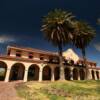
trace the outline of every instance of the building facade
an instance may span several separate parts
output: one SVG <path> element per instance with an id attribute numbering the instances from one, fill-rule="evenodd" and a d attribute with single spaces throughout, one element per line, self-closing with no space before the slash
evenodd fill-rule
<path id="1" fill-rule="evenodd" d="M 0 59 L 0 70 L 1 68 L 4 72 L 3 76 L 0 78 L 1 81 L 9 82 L 10 81 L 23 80 L 23 82 L 32 81 L 39 81 L 39 82 L 47 80 L 47 81 L 50 80 L 52 81 L 59 80 L 60 71 L 59 66 L 59 61 L 58 54 L 54 52 L 50 52 L 37 49 L 26 48 L 13 46 L 8 46 L 7 49 L 7 54 L 2 56 L 1 54 Z M 85 68 L 83 64 L 83 62 L 78 56 L 71 48 L 63 53 L 63 58 L 64 58 L 63 62 L 64 70 L 65 79 L 68 80 L 85 80 L 86 78 L 86 71 L 88 71 L 88 79 L 92 80 L 99 80 L 100 78 L 100 68 L 97 68 L 95 62 L 87 61 L 88 67 L 88 69 Z"/>

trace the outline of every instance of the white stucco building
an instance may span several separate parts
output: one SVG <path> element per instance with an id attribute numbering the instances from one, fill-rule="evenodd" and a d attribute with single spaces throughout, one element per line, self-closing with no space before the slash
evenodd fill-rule
<path id="1" fill-rule="evenodd" d="M 3 77 L 0 77 L 0 80 L 3 81 L 7 82 L 11 81 L 22 80 L 25 82 L 30 81 L 34 81 L 32 80 L 39 81 L 50 80 L 52 81 L 59 80 L 59 72 L 60 74 L 59 67 L 59 61 L 58 54 L 54 52 L 45 51 L 37 49 L 27 48 L 12 46 L 8 46 L 7 49 L 7 54 L 2 56 L 0 56 L 0 69 L 4 69 L 4 73 Z M 63 60 L 64 70 L 65 79 L 68 80 L 85 80 L 86 78 L 86 70 L 88 70 L 88 79 L 100 80 L 100 68 L 97 68 L 95 62 L 87 61 L 88 67 L 88 69 L 85 68 L 82 64 L 83 62 L 79 57 L 72 49 L 68 49 L 67 51 L 63 52 L 64 62 Z"/>

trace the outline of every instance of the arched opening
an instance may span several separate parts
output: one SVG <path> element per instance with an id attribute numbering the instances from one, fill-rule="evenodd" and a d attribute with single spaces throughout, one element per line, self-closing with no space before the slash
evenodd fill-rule
<path id="1" fill-rule="evenodd" d="M 18 80 L 23 80 L 24 77 L 25 67 L 22 63 L 17 63 L 13 65 L 11 69 L 10 76 L 9 80 L 11 81 Z"/>
<path id="2" fill-rule="evenodd" d="M 42 75 L 43 80 L 51 80 L 51 68 L 49 66 L 45 66 L 43 69 L 43 77 Z"/>
<path id="3" fill-rule="evenodd" d="M 7 70 L 7 66 L 5 62 L 1 61 L 0 62 L 0 81 L 4 81 L 5 79 L 6 74 Z"/>
<path id="4" fill-rule="evenodd" d="M 78 80 L 78 71 L 75 67 L 73 70 L 73 80 Z"/>
<path id="5" fill-rule="evenodd" d="M 92 79 L 95 80 L 95 77 L 93 69 L 92 72 Z"/>
<path id="6" fill-rule="evenodd" d="M 96 71 L 96 75 L 98 80 L 99 80 L 99 73 L 100 72 Z"/>
<path id="7" fill-rule="evenodd" d="M 37 80 L 39 80 L 39 67 L 38 66 L 33 64 L 33 65 L 30 66 L 28 72 L 28 81 Z"/>
<path id="8" fill-rule="evenodd" d="M 56 67 L 54 71 L 55 80 L 59 80 L 60 76 L 60 68 L 58 67 Z"/>
<path id="9" fill-rule="evenodd" d="M 85 80 L 85 73 L 84 69 L 80 69 L 79 71 L 80 75 L 80 80 Z"/>
<path id="10" fill-rule="evenodd" d="M 70 72 L 71 72 L 69 68 L 65 68 L 64 70 L 65 74 L 64 72 L 65 78 L 66 80 L 70 80 L 71 76 Z"/>

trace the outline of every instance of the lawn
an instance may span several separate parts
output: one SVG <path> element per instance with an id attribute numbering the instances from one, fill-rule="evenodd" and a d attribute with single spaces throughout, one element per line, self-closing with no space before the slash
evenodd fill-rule
<path id="1" fill-rule="evenodd" d="M 26 100 L 100 100 L 100 79 L 99 81 L 95 81 L 91 80 L 92 81 L 64 81 L 48 82 L 30 82 L 19 84 L 16 86 L 16 88 L 18 95 Z"/>

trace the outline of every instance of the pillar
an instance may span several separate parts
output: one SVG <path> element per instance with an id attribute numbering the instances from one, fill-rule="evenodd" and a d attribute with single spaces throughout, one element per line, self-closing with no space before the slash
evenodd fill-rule
<path id="1" fill-rule="evenodd" d="M 27 82 L 28 76 L 28 68 L 25 68 L 24 78 L 24 82 Z"/>
<path id="2" fill-rule="evenodd" d="M 92 69 L 89 69 L 88 79 L 91 80 L 92 80 Z"/>
<path id="3" fill-rule="evenodd" d="M 73 80 L 73 68 L 70 68 L 70 80 Z"/>
<path id="4" fill-rule="evenodd" d="M 55 80 L 54 77 L 55 79 L 54 74 L 54 67 L 52 67 L 51 70 L 51 81 L 55 81 Z"/>
<path id="5" fill-rule="evenodd" d="M 86 72 L 85 77 L 86 75 L 85 79 L 88 80 L 92 79 L 92 76 L 91 69 L 86 68 Z"/>
<path id="6" fill-rule="evenodd" d="M 99 81 L 100 79 L 100 69 L 99 71 Z"/>
<path id="7" fill-rule="evenodd" d="M 10 72 L 11 72 L 11 68 L 7 68 L 6 77 L 5 78 L 5 82 L 9 82 Z"/>
<path id="8" fill-rule="evenodd" d="M 85 70 L 85 80 L 88 80 L 89 70 L 88 68 L 85 68 L 86 72 Z"/>
<path id="9" fill-rule="evenodd" d="M 80 69 L 76 69 L 78 70 L 78 80 L 80 80 Z"/>
<path id="10" fill-rule="evenodd" d="M 94 72 L 95 80 L 97 80 L 97 76 L 96 71 L 95 69 Z"/>
<path id="11" fill-rule="evenodd" d="M 42 76 L 43 72 L 43 67 L 40 67 L 39 72 L 39 82 L 43 81 L 42 80 L 42 78 L 43 74 Z"/>

